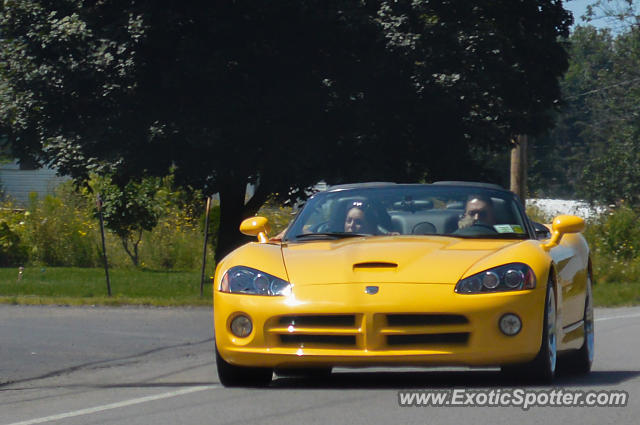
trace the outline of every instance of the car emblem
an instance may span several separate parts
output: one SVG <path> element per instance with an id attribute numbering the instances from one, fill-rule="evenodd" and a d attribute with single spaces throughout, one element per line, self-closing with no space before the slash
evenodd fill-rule
<path id="1" fill-rule="evenodd" d="M 377 286 L 367 286 L 365 290 L 366 293 L 370 295 L 373 295 L 378 293 L 379 289 L 379 287 Z"/>

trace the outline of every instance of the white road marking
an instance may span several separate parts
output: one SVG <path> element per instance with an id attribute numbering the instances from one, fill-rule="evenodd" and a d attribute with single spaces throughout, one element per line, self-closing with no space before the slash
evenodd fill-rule
<path id="1" fill-rule="evenodd" d="M 14 423 L 6 425 L 32 425 L 74 417 L 102 412 L 108 410 L 120 408 L 153 401 L 170 398 L 211 389 L 220 388 L 220 385 L 208 385 L 204 386 L 191 387 L 180 390 L 132 399 L 110 404 L 58 414 Z"/>
<path id="2" fill-rule="evenodd" d="M 596 318 L 595 321 L 602 321 L 618 319 L 633 318 L 640 317 L 640 313 L 635 313 L 637 314 L 620 315 L 616 316 L 606 317 Z"/>
<path id="3" fill-rule="evenodd" d="M 19 422 L 12 423 L 6 425 L 32 425 L 59 420 L 74 417 L 102 412 L 105 411 L 144 403 L 159 400 L 165 399 L 221 387 L 221 385 L 208 385 L 204 386 L 191 387 L 166 393 L 159 394 L 132 399 L 110 404 L 53 415 Z M 595 321 L 602 321 L 618 319 L 635 318 L 640 317 L 640 313 L 634 314 L 622 315 L 596 318 Z"/>

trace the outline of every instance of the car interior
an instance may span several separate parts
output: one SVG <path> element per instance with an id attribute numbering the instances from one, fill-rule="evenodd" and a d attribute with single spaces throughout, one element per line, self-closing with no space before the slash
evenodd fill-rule
<path id="1" fill-rule="evenodd" d="M 336 200 L 332 206 L 328 221 L 318 226 L 312 231 L 319 232 L 342 232 L 344 228 L 344 218 L 349 208 L 356 204 L 364 204 L 373 211 L 378 227 L 382 233 L 392 233 L 421 235 L 434 234 L 450 234 L 458 230 L 458 222 L 464 213 L 464 201 L 453 201 L 436 209 L 432 200 L 417 200 L 409 202 L 398 201 L 386 207 L 379 203 L 369 201 L 362 197 L 350 197 Z M 507 205 L 504 199 L 492 198 L 496 224 L 514 224 L 518 223 L 510 206 Z"/>

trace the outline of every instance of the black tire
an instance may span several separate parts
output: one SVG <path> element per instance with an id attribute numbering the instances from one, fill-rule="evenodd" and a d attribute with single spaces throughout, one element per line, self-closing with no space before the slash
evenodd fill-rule
<path id="1" fill-rule="evenodd" d="M 280 377 L 294 378 L 313 379 L 326 379 L 331 375 L 332 371 L 332 367 L 319 367 L 315 368 L 275 368 L 275 374 Z"/>
<path id="2" fill-rule="evenodd" d="M 225 361 L 221 356 L 216 346 L 215 350 L 217 369 L 219 379 L 222 385 L 226 387 L 263 387 L 269 385 L 272 379 L 273 371 L 271 368 L 247 367 L 235 366 Z"/>
<path id="3" fill-rule="evenodd" d="M 593 306 L 592 283 L 591 273 L 589 273 L 587 279 L 587 283 L 585 305 L 583 317 L 584 329 L 584 337 L 582 347 L 578 350 L 569 353 L 561 358 L 561 365 L 562 371 L 577 374 L 585 374 L 590 373 L 594 357 L 594 321 Z"/>
<path id="4" fill-rule="evenodd" d="M 510 376 L 516 376 L 532 382 L 551 383 L 555 377 L 557 366 L 557 329 L 556 312 L 557 312 L 554 287 L 554 282 L 550 279 L 547 285 L 543 323 L 543 330 L 540 350 L 535 358 L 530 362 L 524 364 L 512 365 L 506 365 L 501 368 L 503 374 Z"/>

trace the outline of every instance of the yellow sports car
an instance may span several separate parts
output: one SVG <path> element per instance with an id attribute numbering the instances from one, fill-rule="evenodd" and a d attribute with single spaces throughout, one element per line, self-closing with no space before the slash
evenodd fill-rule
<path id="1" fill-rule="evenodd" d="M 214 312 L 217 366 L 220 382 L 226 386 L 267 385 L 276 374 L 328 374 L 334 366 L 433 365 L 500 366 L 503 370 L 552 381 L 558 364 L 584 374 L 590 370 L 594 352 L 594 327 L 589 249 L 581 233 L 585 222 L 577 216 L 557 216 L 548 227 L 529 220 L 519 199 L 512 193 L 496 185 L 459 182 L 441 182 L 430 184 L 371 183 L 335 186 L 310 198 L 280 238 L 269 239 L 267 218 L 253 217 L 243 221 L 239 231 L 257 237 L 257 241 L 236 249 L 217 265 L 214 283 Z"/>

